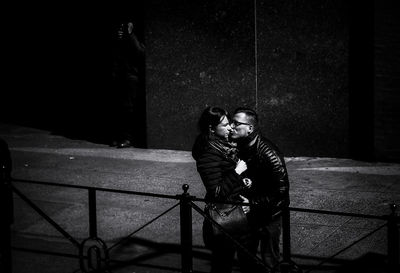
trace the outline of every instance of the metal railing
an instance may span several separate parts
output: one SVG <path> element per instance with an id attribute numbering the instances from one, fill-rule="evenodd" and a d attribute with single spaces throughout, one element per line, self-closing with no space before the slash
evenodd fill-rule
<path id="1" fill-rule="evenodd" d="M 175 208 L 180 204 L 181 210 L 181 228 L 185 231 L 181 232 L 182 248 L 182 269 L 187 262 L 187 237 L 191 232 L 191 219 L 186 215 L 188 212 L 184 205 L 185 194 L 179 195 L 170 195 L 149 193 L 86 186 L 76 185 L 71 185 L 58 183 L 15 179 L 3 181 L 2 186 L 2 193 L 6 192 L 10 195 L 15 194 L 25 202 L 41 216 L 45 220 L 52 226 L 78 250 L 79 255 L 74 257 L 79 258 L 80 270 L 83 272 L 109 272 L 110 262 L 121 262 L 110 259 L 110 252 L 117 246 L 123 243 L 136 233 L 160 218 Z M 97 192 L 102 192 L 126 194 L 179 200 L 179 202 L 122 239 L 109 247 L 102 239 L 98 237 L 97 226 Z M 88 192 L 89 231 L 89 237 L 80 242 L 71 235 L 50 217 L 38 206 L 17 188 L 13 184 L 13 182 L 25 183 L 48 186 L 52 186 L 85 190 Z M 11 263 L 11 259 L 9 259 L 5 268 L 4 272 L 12 272 Z M 7 236 L 9 237 L 12 220 L 5 223 L 1 226 L 8 226 L 8 231 Z M 11 243 L 9 241 L 7 249 L 11 253 Z M 12 198 L 8 198 L 8 202 L 12 202 Z M 12 210 L 8 212 L 12 216 Z M 71 257 L 70 253 L 65 255 Z M 190 223 L 190 230 L 188 224 L 188 223 Z M 46 253 L 51 255 L 51 252 Z"/>
<path id="2" fill-rule="evenodd" d="M 48 222 L 78 249 L 79 255 L 46 252 L 50 254 L 79 258 L 81 272 L 110 272 L 110 262 L 118 262 L 110 259 L 110 253 L 112 249 L 126 241 L 133 235 L 172 210 L 178 206 L 180 207 L 180 238 L 181 272 L 186 273 L 193 272 L 193 255 L 192 210 L 194 210 L 220 228 L 222 232 L 247 254 L 252 256 L 255 262 L 261 265 L 266 269 L 271 269 L 264 265 L 259 257 L 250 253 L 236 240 L 227 233 L 200 208 L 193 202 L 197 201 L 204 202 L 206 200 L 189 195 L 189 185 L 182 185 L 183 193 L 176 195 L 157 194 L 123 190 L 45 182 L 16 179 L 11 179 L 2 167 L 1 184 L 1 198 L 4 220 L 1 225 L 2 253 L 2 272 L 12 272 L 11 253 L 12 248 L 10 239 L 11 229 L 13 222 L 13 203 L 12 193 L 16 194 Z M 97 210 L 96 195 L 99 191 L 104 192 L 173 199 L 179 202 L 121 240 L 109 247 L 97 234 Z M 80 242 L 72 236 L 54 221 L 18 189 L 11 182 L 17 182 L 49 186 L 53 186 L 86 190 L 88 194 L 89 226 L 89 237 Z M 282 261 L 280 265 L 281 273 L 302 272 L 299 266 L 292 261 L 290 229 L 290 212 L 299 212 L 356 217 L 367 219 L 374 219 L 385 220 L 384 224 L 318 264 L 306 272 L 311 272 L 354 245 L 381 229 L 387 227 L 388 246 L 387 251 L 388 264 L 391 269 L 397 269 L 399 265 L 399 217 L 396 212 L 396 205 L 392 204 L 390 214 L 381 216 L 307 209 L 290 207 L 282 212 Z"/>
<path id="3" fill-rule="evenodd" d="M 313 266 L 304 273 L 308 273 L 319 269 L 324 264 L 332 260 L 340 254 L 386 227 L 387 229 L 387 264 L 388 270 L 392 270 L 394 272 L 399 269 L 399 253 L 399 228 L 400 218 L 397 214 L 397 204 L 389 204 L 390 213 L 386 215 L 381 216 L 365 214 L 341 212 L 322 210 L 298 208 L 294 208 L 292 207 L 288 208 L 289 211 L 300 212 L 323 215 L 345 216 L 357 218 L 379 220 L 385 221 L 379 226 L 348 245 L 342 248 L 331 256 L 325 258 L 319 263 Z M 283 237 L 290 235 L 290 222 L 283 225 Z M 291 247 L 287 245 L 290 243 L 290 236 L 286 240 L 286 249 Z M 283 243 L 285 249 L 285 240 Z"/>

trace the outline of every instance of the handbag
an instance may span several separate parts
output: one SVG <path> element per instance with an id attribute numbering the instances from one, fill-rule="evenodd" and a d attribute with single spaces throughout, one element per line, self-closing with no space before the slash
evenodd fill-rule
<path id="1" fill-rule="evenodd" d="M 239 236 L 244 234 L 249 231 L 248 221 L 246 216 L 241 205 L 225 204 L 211 204 L 207 206 L 208 214 L 211 218 L 221 226 L 229 235 L 234 236 Z M 212 233 L 216 236 L 221 235 L 224 233 L 213 223 L 211 223 L 212 229 Z"/>

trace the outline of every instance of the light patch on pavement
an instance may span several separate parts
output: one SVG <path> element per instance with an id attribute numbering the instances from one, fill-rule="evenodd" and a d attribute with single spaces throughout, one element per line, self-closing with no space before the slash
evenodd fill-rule
<path id="1" fill-rule="evenodd" d="M 10 150 L 24 152 L 43 153 L 65 155 L 71 158 L 82 156 L 93 157 L 99 157 L 116 159 L 139 160 L 159 162 L 180 163 L 195 163 L 190 152 L 186 151 L 147 149 L 130 148 L 128 149 L 102 148 L 48 148 L 26 147 L 10 147 Z"/>
<path id="2" fill-rule="evenodd" d="M 295 170 L 310 171 L 319 171 L 340 172 L 345 172 L 356 173 L 365 174 L 386 175 L 400 175 L 400 166 L 360 166 L 356 167 L 323 167 L 303 168 L 299 168 Z"/>

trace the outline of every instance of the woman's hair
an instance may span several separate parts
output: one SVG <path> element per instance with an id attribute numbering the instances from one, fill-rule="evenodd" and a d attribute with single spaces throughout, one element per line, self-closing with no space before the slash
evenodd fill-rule
<path id="1" fill-rule="evenodd" d="M 210 106 L 205 109 L 201 115 L 200 120 L 199 118 L 198 126 L 201 132 L 207 134 L 209 131 L 209 127 L 214 128 L 220 123 L 224 116 L 227 116 L 229 119 L 228 113 L 227 111 L 219 107 L 214 107 Z"/>
<path id="2" fill-rule="evenodd" d="M 219 107 L 207 107 L 202 113 L 198 122 L 198 126 L 200 133 L 196 138 L 195 142 L 192 148 L 192 156 L 196 161 L 202 153 L 209 147 L 210 135 L 210 128 L 214 128 L 220 123 L 224 116 L 229 117 L 227 111 Z"/>

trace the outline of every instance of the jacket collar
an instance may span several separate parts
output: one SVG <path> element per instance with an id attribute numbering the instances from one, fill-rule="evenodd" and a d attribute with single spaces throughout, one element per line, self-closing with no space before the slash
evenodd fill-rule
<path id="1" fill-rule="evenodd" d="M 257 140 L 258 139 L 260 134 L 259 134 L 258 130 L 256 130 L 254 131 L 246 137 L 237 141 L 238 146 L 239 150 L 241 148 L 249 149 L 248 148 L 253 146 L 256 144 Z"/>

